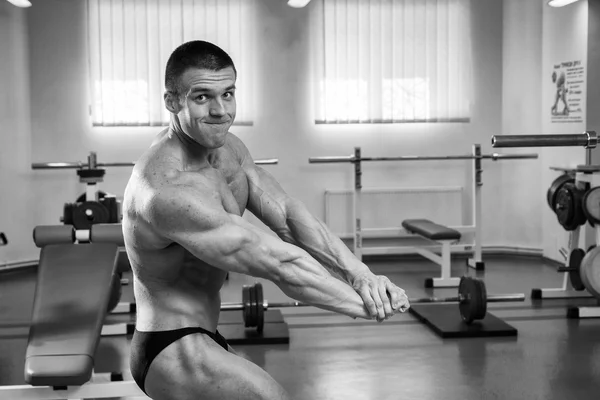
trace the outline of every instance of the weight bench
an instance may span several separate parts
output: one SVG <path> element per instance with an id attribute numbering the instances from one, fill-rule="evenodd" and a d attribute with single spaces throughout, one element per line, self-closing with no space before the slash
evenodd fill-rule
<path id="1" fill-rule="evenodd" d="M 425 287 L 458 287 L 460 281 L 460 277 L 451 277 L 451 245 L 461 239 L 461 233 L 448 227 L 438 224 L 426 219 L 407 219 L 402 222 L 402 227 L 410 233 L 417 234 L 424 238 L 441 245 L 442 247 L 441 256 L 427 249 L 416 247 L 416 251 L 424 257 L 440 265 L 441 267 L 441 277 L 427 278 L 425 281 Z"/>
<path id="2" fill-rule="evenodd" d="M 119 250 L 116 243 L 94 243 L 74 244 L 75 232 L 72 226 L 66 225 L 38 227 L 34 230 L 34 240 L 37 246 L 41 247 L 33 309 L 25 360 L 25 380 L 29 385 L 0 387 L 0 399 L 9 398 L 95 398 L 137 396 L 145 396 L 134 382 L 108 382 L 103 384 L 90 382 L 94 367 L 94 357 L 101 334 L 111 295 L 111 289 L 117 270 Z M 123 379 L 117 374 L 116 379 Z"/>

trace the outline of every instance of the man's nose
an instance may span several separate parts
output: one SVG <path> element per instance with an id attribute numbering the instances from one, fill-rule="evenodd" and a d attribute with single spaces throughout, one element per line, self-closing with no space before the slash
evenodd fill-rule
<path id="1" fill-rule="evenodd" d="M 211 106 L 209 111 L 211 116 L 221 116 L 225 115 L 225 108 L 223 102 L 219 99 L 215 99 L 212 103 L 211 101 Z"/>

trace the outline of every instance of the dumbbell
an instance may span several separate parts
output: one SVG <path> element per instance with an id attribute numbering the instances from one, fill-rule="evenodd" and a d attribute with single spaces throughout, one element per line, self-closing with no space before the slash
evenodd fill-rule
<path id="1" fill-rule="evenodd" d="M 485 284 L 482 280 L 471 277 L 463 276 L 460 281 L 458 291 L 458 296 L 454 297 L 440 298 L 430 297 L 409 299 L 410 304 L 433 303 L 458 303 L 461 318 L 466 324 L 470 324 L 485 317 L 488 302 L 502 302 L 525 301 L 525 294 L 487 295 Z M 239 310 L 243 311 L 243 319 L 246 327 L 255 327 L 258 332 L 262 332 L 264 327 L 264 311 L 276 308 L 303 307 L 311 305 L 297 302 L 268 303 L 263 297 L 263 290 L 260 282 L 253 285 L 244 285 L 242 291 L 242 303 L 224 303 L 220 306 L 222 311 L 230 311 Z"/>

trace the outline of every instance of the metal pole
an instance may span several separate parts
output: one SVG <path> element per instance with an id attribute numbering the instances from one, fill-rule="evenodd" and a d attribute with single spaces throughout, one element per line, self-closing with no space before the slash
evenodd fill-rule
<path id="1" fill-rule="evenodd" d="M 92 163 L 76 162 L 45 162 L 43 163 L 32 163 L 31 168 L 35 170 L 48 169 L 90 169 L 106 167 L 130 167 L 135 165 L 135 162 L 118 162 L 100 163 L 96 162 Z M 267 165 L 278 164 L 278 159 L 274 158 L 269 159 L 260 159 L 253 161 L 258 165 Z"/>
<path id="2" fill-rule="evenodd" d="M 351 163 L 367 161 L 366 162 L 378 161 L 382 162 L 393 161 L 429 161 L 438 160 L 442 161 L 447 160 L 472 160 L 476 158 L 496 160 L 521 159 L 537 159 L 539 155 L 534 153 L 528 154 L 503 154 L 494 153 L 490 154 L 480 154 L 479 156 L 467 155 L 432 156 L 409 156 L 387 157 L 361 157 L 358 160 L 356 156 L 309 157 L 309 163 Z"/>
<path id="3" fill-rule="evenodd" d="M 412 304 L 435 303 L 447 303 L 468 301 L 468 299 L 462 296 L 452 296 L 454 297 L 438 298 L 434 297 L 414 298 L 409 298 L 408 301 Z M 525 295 L 521 293 L 516 293 L 514 294 L 490 295 L 487 296 L 487 302 L 510 302 L 525 301 Z M 313 305 L 297 302 L 280 302 L 268 303 L 265 299 L 263 306 L 265 310 L 272 308 L 308 307 Z M 244 303 L 222 303 L 221 307 L 221 311 L 233 311 L 244 310 Z"/>
<path id="4" fill-rule="evenodd" d="M 506 135 L 492 136 L 492 147 L 558 147 L 581 146 L 588 148 L 595 148 L 599 139 L 595 131 L 587 131 L 580 134 L 537 135 Z"/>
<path id="5" fill-rule="evenodd" d="M 473 265 L 471 265 L 475 270 L 479 269 L 478 267 L 482 266 L 482 248 L 481 244 L 482 234 L 482 196 L 481 189 L 483 185 L 482 176 L 483 169 L 481 159 L 476 157 L 473 164 L 472 179 L 473 186 L 472 187 L 473 195 L 472 193 L 473 205 L 473 223 L 475 228 Z M 474 157 L 475 156 L 481 155 L 481 144 L 475 144 L 472 149 Z"/>
<path id="6" fill-rule="evenodd" d="M 355 180 L 353 195 L 353 210 L 354 228 L 353 251 L 356 257 L 362 262 L 362 234 L 361 230 L 362 228 L 361 224 L 362 206 L 362 184 L 361 157 L 361 147 L 355 147 L 354 158 L 359 161 L 355 162 L 354 175 L 354 182 Z"/>

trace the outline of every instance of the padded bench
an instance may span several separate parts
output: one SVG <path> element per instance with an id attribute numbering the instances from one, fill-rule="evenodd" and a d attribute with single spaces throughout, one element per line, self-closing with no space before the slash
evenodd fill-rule
<path id="1" fill-rule="evenodd" d="M 425 248 L 417 248 L 418 253 L 441 266 L 441 276 L 434 278 L 427 278 L 425 281 L 425 287 L 458 287 L 460 281 L 460 277 L 451 277 L 451 244 L 461 239 L 461 232 L 443 225 L 438 224 L 428 219 L 407 219 L 402 222 L 402 226 L 407 232 L 419 235 L 422 237 L 435 242 L 442 246 L 442 252 L 441 256 Z"/>
<path id="2" fill-rule="evenodd" d="M 428 239 L 436 241 L 449 240 L 460 240 L 462 234 L 456 230 L 449 228 L 426 219 L 409 219 L 403 221 L 402 225 L 407 231 L 418 234 Z"/>
<path id="3" fill-rule="evenodd" d="M 32 320 L 26 354 L 25 369 L 25 381 L 34 386 L 44 386 L 63 387 L 75 385 L 82 385 L 90 380 L 94 365 L 94 356 L 107 310 L 110 292 L 111 282 L 116 271 L 119 251 L 116 244 L 101 243 L 97 244 L 49 244 L 41 249 Z"/>

